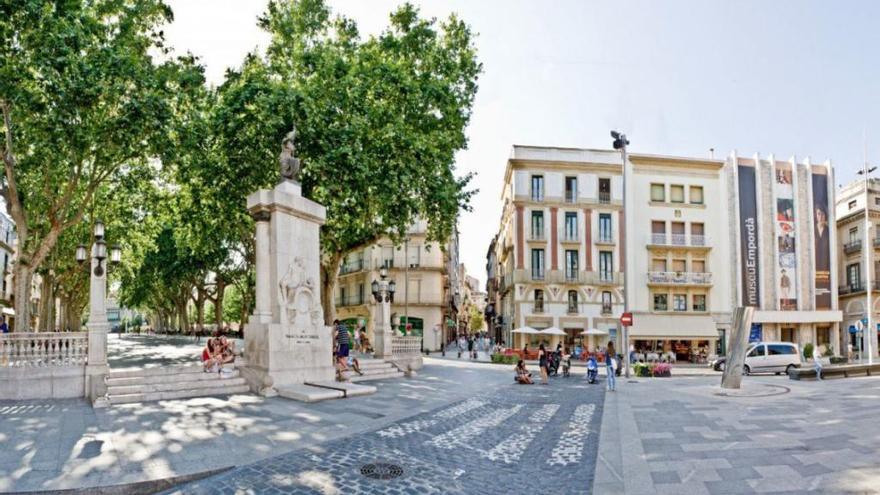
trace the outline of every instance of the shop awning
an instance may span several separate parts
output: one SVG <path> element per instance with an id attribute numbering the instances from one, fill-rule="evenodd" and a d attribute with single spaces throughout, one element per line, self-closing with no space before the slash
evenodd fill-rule
<path id="1" fill-rule="evenodd" d="M 14 309 L 6 307 L 2 308 L 2 314 L 13 316 L 15 315 L 15 313 Z"/>
<path id="2" fill-rule="evenodd" d="M 629 332 L 630 339 L 717 339 L 719 336 L 715 322 L 711 316 L 703 315 L 665 315 L 635 314 L 633 320 L 634 320 Z"/>

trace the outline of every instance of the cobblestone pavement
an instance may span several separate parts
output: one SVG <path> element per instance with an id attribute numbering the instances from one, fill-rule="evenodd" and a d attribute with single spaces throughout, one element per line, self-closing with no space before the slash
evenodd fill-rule
<path id="1" fill-rule="evenodd" d="M 791 381 L 784 377 L 746 377 L 741 397 L 720 396 L 720 378 L 640 379 L 635 383 L 621 383 L 618 393 L 611 393 L 606 397 L 594 490 L 596 494 L 678 494 L 701 495 L 755 493 L 793 493 L 850 494 L 880 493 L 880 428 L 876 425 L 880 406 L 880 380 L 868 377 L 822 381 Z"/>
<path id="2" fill-rule="evenodd" d="M 171 492 L 177 494 L 398 494 L 469 494 L 536 493 L 546 484 L 556 494 L 590 493 L 605 391 L 601 385 L 587 385 L 582 378 L 554 379 L 550 386 L 502 384 L 491 394 L 468 399 L 394 422 L 377 429 L 234 469 L 229 472 L 181 487 Z M 375 479 L 368 476 L 371 469 L 391 479 Z"/>

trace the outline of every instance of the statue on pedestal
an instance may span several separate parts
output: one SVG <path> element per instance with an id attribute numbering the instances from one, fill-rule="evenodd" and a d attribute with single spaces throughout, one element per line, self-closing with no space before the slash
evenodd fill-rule
<path id="1" fill-rule="evenodd" d="M 296 127 L 294 125 L 292 130 L 286 135 L 282 141 L 282 150 L 279 156 L 281 179 L 298 182 L 301 170 L 301 164 L 299 159 L 295 157 L 296 146 L 295 148 Z"/>

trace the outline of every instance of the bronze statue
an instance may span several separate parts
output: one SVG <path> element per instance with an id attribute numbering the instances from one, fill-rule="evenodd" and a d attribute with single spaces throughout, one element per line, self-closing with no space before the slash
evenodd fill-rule
<path id="1" fill-rule="evenodd" d="M 295 146 L 296 128 L 294 124 L 292 131 L 287 134 L 282 141 L 282 150 L 279 156 L 280 170 L 282 180 L 289 180 L 298 182 L 301 170 L 300 160 L 295 157 Z"/>

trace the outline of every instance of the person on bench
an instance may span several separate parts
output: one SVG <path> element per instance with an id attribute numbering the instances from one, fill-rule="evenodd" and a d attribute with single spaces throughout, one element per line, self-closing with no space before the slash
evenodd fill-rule
<path id="1" fill-rule="evenodd" d="M 208 339 L 202 353 L 202 358 L 204 370 L 206 372 L 212 371 L 221 364 L 222 360 L 218 349 L 219 343 L 214 339 Z"/>
<path id="2" fill-rule="evenodd" d="M 531 377 L 531 373 L 527 371 L 524 360 L 520 359 L 515 369 L 516 373 L 515 379 L 517 383 L 522 384 L 533 384 Z"/>

